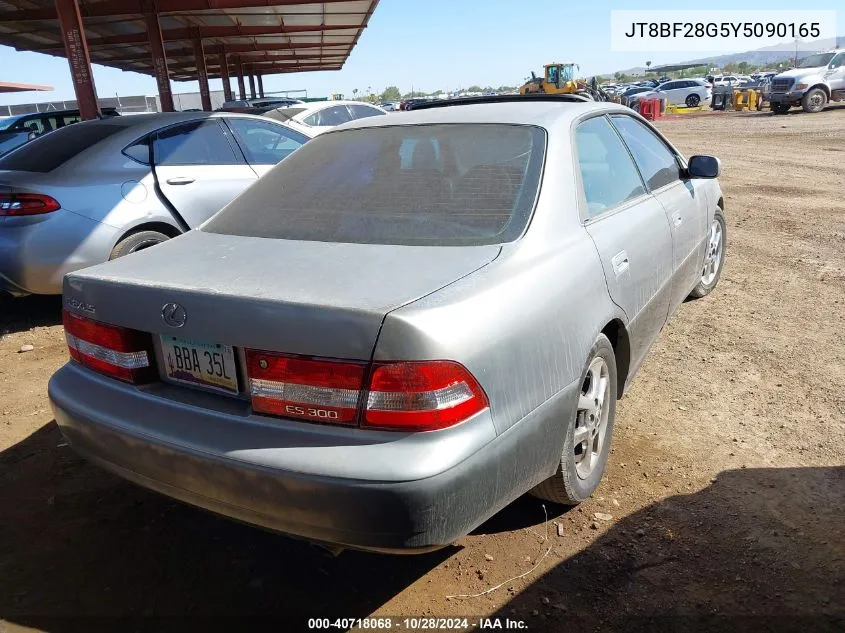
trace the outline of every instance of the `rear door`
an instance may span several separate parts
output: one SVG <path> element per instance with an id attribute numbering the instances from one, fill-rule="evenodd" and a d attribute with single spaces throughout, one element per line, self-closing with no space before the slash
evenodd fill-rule
<path id="1" fill-rule="evenodd" d="M 206 119 L 176 125 L 158 131 L 153 137 L 153 158 L 155 175 L 161 194 L 190 228 L 196 227 L 227 204 L 257 179 L 257 174 L 248 164 L 225 126 L 218 119 Z"/>
<path id="2" fill-rule="evenodd" d="M 672 267 L 672 238 L 666 215 L 661 204 L 648 193 L 628 151 L 606 116 L 598 116 L 579 123 L 575 130 L 575 142 L 581 185 L 581 202 L 586 229 L 593 241 L 601 260 L 609 292 L 614 302 L 622 308 L 628 317 L 632 367 L 637 366 L 665 323 L 668 314 Z"/>
<path id="3" fill-rule="evenodd" d="M 307 136 L 280 124 L 270 121 L 264 121 L 256 119 L 231 117 L 225 119 L 248 162 L 259 177 L 263 175 L 279 162 L 285 158 L 309 140 Z"/>
<path id="4" fill-rule="evenodd" d="M 631 116 L 620 114 L 611 116 L 612 121 L 627 145 L 650 192 L 662 204 L 671 226 L 673 247 L 673 285 L 670 312 L 686 298 L 700 276 L 704 253 L 704 239 L 707 233 L 707 201 L 703 189 L 705 180 L 682 180 L 681 159 L 657 134 L 640 121 Z"/>

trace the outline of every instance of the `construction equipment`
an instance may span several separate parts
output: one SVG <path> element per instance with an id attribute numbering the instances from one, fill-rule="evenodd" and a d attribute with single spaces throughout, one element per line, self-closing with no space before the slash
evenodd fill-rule
<path id="1" fill-rule="evenodd" d="M 578 94 L 596 101 L 606 101 L 610 98 L 604 91 L 599 88 L 595 77 L 588 82 L 581 79 L 576 79 L 575 75 L 578 65 L 571 62 L 565 63 L 553 63 L 545 65 L 543 77 L 537 77 L 532 70 L 532 79 L 526 82 L 519 90 L 520 95 L 539 94 Z"/>

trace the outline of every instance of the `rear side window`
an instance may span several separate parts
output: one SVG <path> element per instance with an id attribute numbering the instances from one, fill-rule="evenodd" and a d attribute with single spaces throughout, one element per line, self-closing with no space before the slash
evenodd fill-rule
<path id="1" fill-rule="evenodd" d="M 305 108 L 282 108 L 274 110 L 268 112 L 262 115 L 283 122 L 291 119 L 297 115 L 305 111 Z"/>
<path id="2" fill-rule="evenodd" d="M 593 118 L 579 124 L 575 131 L 575 143 L 582 184 L 589 216 L 597 216 L 645 193 L 641 178 L 625 146 L 606 118 L 602 116 Z"/>
<path id="3" fill-rule="evenodd" d="M 358 119 L 376 116 L 383 115 L 384 113 L 374 108 L 364 105 L 350 105 L 349 108 L 352 114 L 353 119 Z"/>
<path id="4" fill-rule="evenodd" d="M 662 140 L 644 125 L 630 116 L 621 115 L 612 117 L 613 122 L 630 150 L 649 189 L 653 191 L 676 181 L 680 180 L 680 165 L 675 155 Z"/>
<path id="5" fill-rule="evenodd" d="M 133 144 L 127 147 L 123 150 L 123 154 L 136 161 L 145 165 L 149 165 L 150 163 L 149 159 L 150 155 L 149 137 L 148 136 L 139 140 Z"/>
<path id="6" fill-rule="evenodd" d="M 39 137 L 0 159 L 0 170 L 15 170 L 46 173 L 52 171 L 90 147 L 125 128 L 118 126 L 102 124 L 96 121 L 92 121 L 63 127 L 57 131 Z"/>
<path id="7" fill-rule="evenodd" d="M 352 116 L 345 106 L 334 106 L 319 110 L 308 116 L 303 119 L 303 123 L 310 126 L 336 126 L 352 120 Z"/>
<path id="8" fill-rule="evenodd" d="M 382 127 L 327 133 L 309 142 L 257 182 L 203 226 L 203 231 L 280 239 L 371 244 L 430 245 L 476 245 L 501 243 L 516 240 L 526 227 L 537 196 L 545 149 L 545 131 L 532 126 L 493 124 L 444 124 Z"/>
<path id="9" fill-rule="evenodd" d="M 278 124 L 252 119 L 230 118 L 227 120 L 247 158 L 251 164 L 262 165 L 275 164 L 279 162 L 301 146 L 308 140 L 306 136 Z"/>
<path id="10" fill-rule="evenodd" d="M 194 122 L 179 125 L 160 131 L 155 137 L 153 147 L 155 164 L 162 166 L 217 165 L 239 164 L 244 161 L 238 159 L 221 126 L 217 121 Z"/>

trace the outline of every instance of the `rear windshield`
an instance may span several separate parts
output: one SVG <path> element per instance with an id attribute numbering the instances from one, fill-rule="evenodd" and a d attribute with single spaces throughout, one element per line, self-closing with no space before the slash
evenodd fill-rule
<path id="1" fill-rule="evenodd" d="M 545 147 L 545 131 L 531 126 L 495 124 L 442 124 L 438 125 L 394 126 L 330 132 L 310 141 L 204 225 L 203 230 L 216 233 L 295 240 L 373 244 L 424 245 L 476 245 L 501 243 L 516 240 L 527 225 L 538 190 Z"/>
<path id="2" fill-rule="evenodd" d="M 103 124 L 99 122 L 92 122 L 66 126 L 48 134 L 38 137 L 0 159 L 0 170 L 12 170 L 47 173 L 57 168 L 89 147 L 122 130 L 123 126 Z"/>

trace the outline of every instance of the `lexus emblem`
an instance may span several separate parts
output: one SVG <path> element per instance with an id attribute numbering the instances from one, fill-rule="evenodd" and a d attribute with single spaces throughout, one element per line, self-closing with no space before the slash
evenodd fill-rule
<path id="1" fill-rule="evenodd" d="M 168 303 L 162 307 L 162 317 L 165 323 L 171 327 L 180 328 L 184 326 L 187 320 L 187 314 L 184 307 L 176 303 Z"/>

